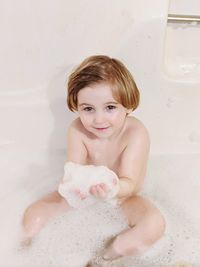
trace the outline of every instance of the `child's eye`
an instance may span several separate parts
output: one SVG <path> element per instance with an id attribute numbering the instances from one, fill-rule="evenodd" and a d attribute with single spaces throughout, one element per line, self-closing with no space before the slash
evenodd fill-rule
<path id="1" fill-rule="evenodd" d="M 116 109 L 116 106 L 112 105 L 108 105 L 106 108 L 109 110 L 111 110 Z"/>
<path id="2" fill-rule="evenodd" d="M 82 110 L 87 111 L 92 111 L 93 108 L 91 107 L 86 107 Z"/>

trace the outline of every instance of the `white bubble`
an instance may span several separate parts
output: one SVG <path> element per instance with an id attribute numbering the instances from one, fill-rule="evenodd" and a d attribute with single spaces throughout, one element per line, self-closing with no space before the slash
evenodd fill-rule
<path id="1" fill-rule="evenodd" d="M 1 207 L 1 238 L 0 242 L 1 254 L 1 265 L 6 267 L 10 266 L 17 267 L 59 267 L 81 267 L 91 258 L 96 257 L 99 262 L 101 261 L 101 253 L 104 248 L 105 242 L 127 227 L 127 223 L 120 210 L 104 203 L 98 204 L 92 207 L 78 211 L 74 210 L 62 215 L 47 225 L 33 241 L 31 247 L 19 248 L 18 243 L 17 234 L 23 210 L 28 203 L 34 199 L 30 184 L 26 181 L 28 190 L 27 194 L 20 186 L 25 186 L 25 182 L 20 180 L 22 176 L 21 171 L 15 174 L 21 182 L 12 194 L 12 198 L 4 197 Z M 123 258 L 106 266 L 118 267 L 120 266 L 133 267 L 170 267 L 179 262 L 186 262 L 193 266 L 200 266 L 200 255 L 198 250 L 200 242 L 200 232 L 199 228 L 200 222 L 199 204 L 200 202 L 199 169 L 200 155 L 196 154 L 192 155 L 159 155 L 151 156 L 147 176 L 145 180 L 144 189 L 142 195 L 152 200 L 161 211 L 165 217 L 167 225 L 165 234 L 159 241 L 143 254 L 133 257 Z M 42 176 L 35 181 L 34 175 L 34 192 L 42 195 L 44 191 L 38 192 L 38 184 Z M 20 160 L 17 163 L 19 170 L 25 162 Z M 49 178 L 46 181 L 47 187 L 44 189 L 48 192 Z M 49 174 L 45 174 L 48 178 L 51 174 L 53 170 L 49 170 Z M 13 164 L 19 156 L 19 155 L 13 159 Z M 10 185 L 14 181 L 10 179 Z M 7 155 L 4 153 L 4 160 Z M 16 203 L 13 209 L 13 203 Z"/>

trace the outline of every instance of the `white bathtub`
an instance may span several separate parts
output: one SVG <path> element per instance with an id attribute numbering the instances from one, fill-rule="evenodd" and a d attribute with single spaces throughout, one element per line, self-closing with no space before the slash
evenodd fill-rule
<path id="1" fill-rule="evenodd" d="M 144 0 L 138 2 L 129 0 L 124 2 L 108 1 L 66 1 L 46 1 L 39 2 L 23 0 L 19 3 L 4 2 L 1 9 L 2 45 L 1 49 L 0 110 L 1 129 L 0 134 L 0 168 L 1 172 L 0 189 L 1 204 L 0 237 L 0 266 L 38 266 L 50 265 L 47 255 L 56 253 L 57 264 L 60 264 L 59 253 L 68 253 L 57 241 L 61 233 L 52 225 L 36 240 L 34 249 L 22 252 L 17 250 L 21 217 L 26 206 L 34 200 L 56 188 L 59 180 L 62 176 L 66 147 L 66 131 L 70 122 L 76 115 L 69 112 L 66 108 L 66 94 L 65 85 L 67 77 L 73 66 L 85 57 L 92 54 L 107 54 L 117 57 L 123 61 L 133 73 L 141 93 L 141 104 L 134 115 L 143 121 L 149 130 L 152 144 L 148 172 L 144 187 L 146 193 L 161 209 L 167 218 L 167 230 L 162 240 L 143 256 L 121 260 L 125 266 L 159 266 L 164 263 L 165 267 L 171 266 L 178 261 L 186 261 L 196 266 L 200 265 L 200 259 L 197 249 L 200 238 L 199 224 L 200 216 L 198 209 L 200 186 L 199 168 L 200 156 L 200 121 L 198 115 L 200 111 L 200 89 L 199 68 L 192 69 L 189 58 L 180 57 L 180 61 L 175 60 L 177 46 L 173 49 L 173 37 L 184 35 L 190 29 L 174 28 L 167 26 L 168 1 L 152 0 L 151 4 Z M 77 230 L 77 237 L 69 236 L 74 234 L 77 214 L 71 218 L 71 231 L 66 232 L 66 247 L 70 247 L 69 239 L 79 243 L 78 249 L 70 252 L 68 257 L 77 260 L 70 267 L 83 265 L 89 257 L 92 241 L 83 236 L 81 230 Z M 199 37 L 195 32 L 200 29 L 195 26 L 190 34 L 199 43 Z M 190 74 L 183 75 L 182 65 L 191 70 Z M 82 221 L 82 227 L 88 227 L 86 215 Z M 190 58 L 199 63 L 200 53 Z M 95 233 L 95 225 L 90 224 L 91 233 Z M 39 250 L 40 255 L 36 265 L 34 260 Z M 88 243 L 85 253 L 79 251 Z M 50 234 L 53 228 L 58 236 Z M 102 231 L 106 229 L 104 224 Z M 108 236 L 112 230 L 108 230 Z"/>

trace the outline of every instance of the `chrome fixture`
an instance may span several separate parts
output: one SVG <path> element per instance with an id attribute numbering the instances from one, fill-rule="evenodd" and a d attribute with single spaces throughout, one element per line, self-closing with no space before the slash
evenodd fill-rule
<path id="1" fill-rule="evenodd" d="M 184 15 L 172 14 L 168 14 L 168 22 L 177 23 L 188 23 L 186 22 L 190 23 L 193 22 L 200 23 L 200 16 L 196 15 Z"/>

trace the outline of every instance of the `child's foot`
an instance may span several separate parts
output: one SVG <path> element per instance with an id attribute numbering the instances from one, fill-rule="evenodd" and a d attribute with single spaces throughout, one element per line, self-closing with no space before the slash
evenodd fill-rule
<path id="1" fill-rule="evenodd" d="M 30 237 L 26 237 L 20 242 L 20 246 L 24 248 L 29 247 L 32 243 L 32 238 Z"/>
<path id="2" fill-rule="evenodd" d="M 121 255 L 120 255 L 112 246 L 108 248 L 103 256 L 103 259 L 106 261 L 110 261 L 115 260 L 123 256 Z"/>
<path id="3" fill-rule="evenodd" d="M 117 243 L 116 240 L 117 242 L 116 237 L 112 240 L 111 241 L 106 250 L 104 254 L 103 255 L 103 259 L 106 261 L 110 261 L 115 260 L 123 256 L 121 255 L 117 245 L 118 241 Z"/>
<path id="4" fill-rule="evenodd" d="M 88 263 L 85 267 L 104 267 L 108 266 L 109 262 L 108 261 L 104 261 L 101 257 L 101 260 L 98 259 L 96 262 L 96 260 L 93 262 Z"/>

